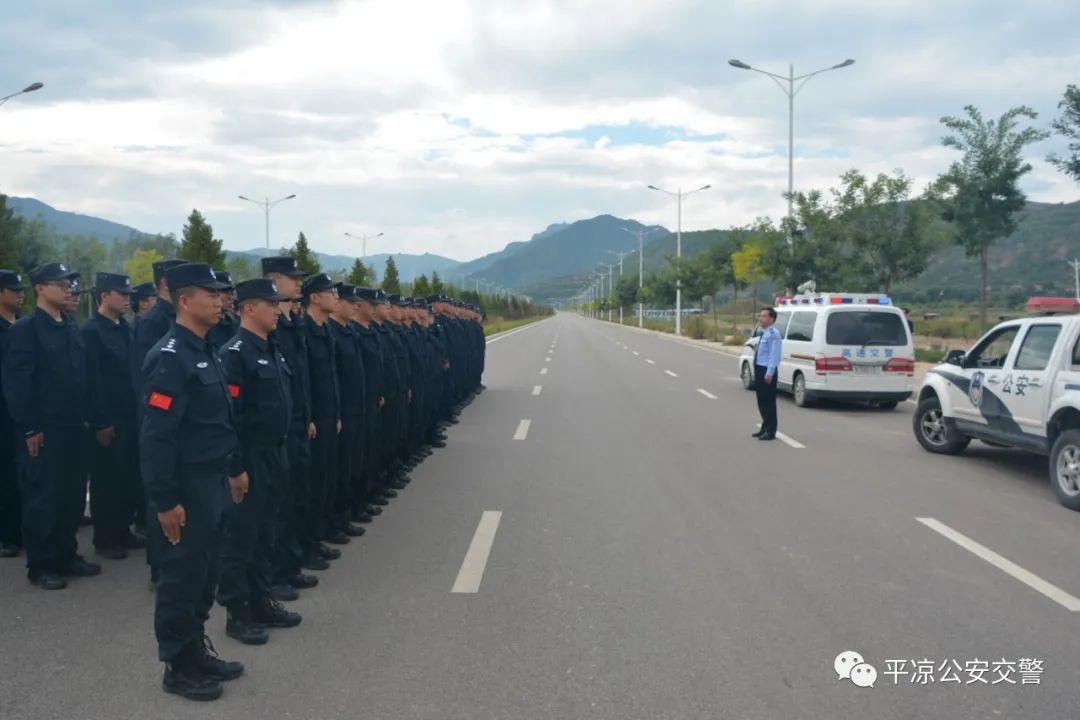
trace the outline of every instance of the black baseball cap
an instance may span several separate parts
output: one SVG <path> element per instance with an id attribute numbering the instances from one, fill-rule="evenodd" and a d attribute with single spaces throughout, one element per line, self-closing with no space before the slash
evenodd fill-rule
<path id="1" fill-rule="evenodd" d="M 357 294 L 358 287 L 354 285 L 346 283 L 338 283 L 335 287 L 337 288 L 339 300 L 340 299 L 346 300 L 352 302 L 359 302 L 363 299 Z"/>
<path id="2" fill-rule="evenodd" d="M 232 280 L 231 275 L 228 271 L 215 270 L 214 274 L 216 278 L 227 286 L 224 290 L 229 291 L 235 290 Z"/>
<path id="3" fill-rule="evenodd" d="M 218 280 L 212 268 L 207 263 L 191 262 L 185 262 L 169 268 L 165 275 L 165 279 L 171 292 L 175 292 L 186 287 L 201 287 L 205 289 L 218 291 L 226 289 L 228 286 Z"/>
<path id="4" fill-rule="evenodd" d="M 310 276 L 305 279 L 301 288 L 302 295 L 306 297 L 313 293 L 316 293 L 334 289 L 334 282 L 327 273 L 319 273 Z"/>
<path id="5" fill-rule="evenodd" d="M 404 306 L 404 298 L 399 294 L 393 294 L 387 296 L 387 300 L 392 304 L 399 306 Z"/>
<path id="6" fill-rule="evenodd" d="M 277 303 L 286 301 L 291 299 L 279 293 L 276 284 L 268 278 L 255 278 L 240 282 L 235 286 L 237 303 L 241 303 L 248 300 L 262 299 Z"/>
<path id="7" fill-rule="evenodd" d="M 153 276 L 155 285 L 160 282 L 162 278 L 166 277 L 166 273 L 171 268 L 188 262 L 180 259 L 166 259 L 152 263 Z"/>
<path id="8" fill-rule="evenodd" d="M 133 299 L 137 302 L 153 297 L 157 297 L 158 293 L 156 288 L 153 283 L 143 283 L 133 287 Z"/>
<path id="9" fill-rule="evenodd" d="M 71 271 L 65 263 L 59 262 L 47 263 L 39 266 L 30 272 L 30 279 L 33 284 L 63 280 L 73 280 L 79 277 L 79 273 Z"/>
<path id="10" fill-rule="evenodd" d="M 23 291 L 27 288 L 23 283 L 21 275 L 14 271 L 4 269 L 0 269 L 0 289 L 7 289 L 17 291 Z"/>
<path id="11" fill-rule="evenodd" d="M 357 286 L 359 287 L 355 287 L 355 295 L 358 300 L 367 302 L 373 304 L 379 304 L 383 301 L 379 297 L 380 290 L 372 288 Z"/>
<path id="12" fill-rule="evenodd" d="M 265 257 L 261 259 L 261 265 L 263 274 L 277 273 L 288 276 L 295 277 L 304 277 L 308 274 L 298 267 L 297 258 L 287 256 L 277 256 Z"/>
<path id="13" fill-rule="evenodd" d="M 96 276 L 95 288 L 99 292 L 114 291 L 131 296 L 135 291 L 131 284 L 130 278 L 127 274 L 106 272 L 99 272 Z"/>

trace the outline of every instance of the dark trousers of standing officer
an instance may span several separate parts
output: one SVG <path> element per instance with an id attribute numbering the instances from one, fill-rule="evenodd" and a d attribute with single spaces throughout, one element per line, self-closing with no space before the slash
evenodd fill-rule
<path id="1" fill-rule="evenodd" d="M 382 465 L 382 443 L 383 423 L 382 414 L 386 408 L 378 408 L 367 419 L 364 429 L 364 450 L 362 468 L 362 496 L 354 499 L 353 511 L 359 514 L 365 510 L 372 497 L 379 487 L 379 477 Z"/>
<path id="2" fill-rule="evenodd" d="M 290 429 L 286 445 L 287 470 L 283 476 L 288 480 L 280 483 L 275 534 L 276 543 L 274 557 L 272 561 L 272 584 L 283 584 L 301 572 L 306 534 L 306 503 L 308 496 L 308 481 L 310 470 L 310 443 L 305 426 Z"/>
<path id="3" fill-rule="evenodd" d="M 33 577 L 44 571 L 62 573 L 66 564 L 74 560 L 77 553 L 76 535 L 85 506 L 86 467 L 85 462 L 85 430 L 81 427 L 56 427 L 44 429 L 44 441 L 36 458 L 31 457 L 24 441 L 19 444 L 19 462 L 21 466 L 22 532 L 29 573 Z"/>
<path id="4" fill-rule="evenodd" d="M 397 464 L 397 452 L 400 421 L 400 404 L 405 401 L 405 396 L 392 400 L 388 400 L 383 408 L 380 450 L 381 455 L 380 476 L 384 483 L 388 480 Z"/>
<path id="5" fill-rule="evenodd" d="M 367 490 L 365 473 L 366 455 L 368 448 L 369 425 L 371 424 L 372 417 L 361 416 L 358 420 L 359 426 L 356 438 L 354 442 L 351 458 L 351 467 L 348 488 L 345 500 L 345 506 L 348 513 L 360 514 L 366 507 Z"/>
<path id="6" fill-rule="evenodd" d="M 134 422 L 127 424 L 115 426 L 116 436 L 108 447 L 101 446 L 91 432 L 89 457 L 90 473 L 90 497 L 91 515 L 94 521 L 93 544 L 99 548 L 109 548 L 124 547 L 130 536 L 130 526 L 135 518 L 137 503 L 141 498 L 132 496 L 133 478 L 139 478 L 137 447 L 138 442 Z"/>
<path id="7" fill-rule="evenodd" d="M 330 492 L 337 482 L 336 474 L 338 439 L 336 420 L 316 421 L 316 437 L 311 440 L 311 460 L 309 476 L 309 489 L 307 513 L 307 543 L 309 548 L 327 536 L 328 532 L 328 516 Z"/>
<path id="8" fill-rule="evenodd" d="M 762 425 L 761 430 L 764 434 L 775 435 L 777 428 L 777 411 L 776 407 L 777 387 L 777 377 L 774 373 L 771 382 L 766 383 L 765 378 L 767 371 L 767 367 L 755 364 L 755 389 L 758 408 L 762 419 Z"/>
<path id="9" fill-rule="evenodd" d="M 244 463 L 249 479 L 249 490 L 242 502 L 231 506 L 225 513 L 221 542 L 221 563 L 217 599 L 220 605 L 231 608 L 245 604 L 260 605 L 270 596 L 272 560 L 275 552 L 275 528 L 280 497 L 277 487 L 288 477 L 284 445 L 261 445 L 244 441 Z"/>
<path id="10" fill-rule="evenodd" d="M 16 547 L 22 547 L 21 518 L 21 506 L 19 486 L 19 473 L 16 460 L 17 451 L 16 444 L 24 441 L 8 426 L 0 420 L 0 544 Z"/>
<path id="11" fill-rule="evenodd" d="M 226 474 L 226 463 L 224 459 L 218 462 L 195 465 L 181 465 L 177 469 L 179 483 L 185 490 L 181 503 L 185 509 L 186 523 L 181 529 L 181 541 L 174 546 L 166 539 L 156 517 L 159 508 L 149 507 L 151 514 L 149 533 L 160 537 L 156 556 L 157 588 L 155 607 L 155 628 L 159 660 L 169 662 L 190 644 L 201 641 L 214 599 L 219 573 L 220 540 L 223 512 L 231 503 Z"/>
<path id="12" fill-rule="evenodd" d="M 337 480 L 334 493 L 329 510 L 329 523 L 332 531 L 343 531 L 349 522 L 353 495 L 353 479 L 358 467 L 358 457 L 362 444 L 363 417 L 359 415 L 347 415 L 342 418 L 342 430 L 338 439 Z"/>

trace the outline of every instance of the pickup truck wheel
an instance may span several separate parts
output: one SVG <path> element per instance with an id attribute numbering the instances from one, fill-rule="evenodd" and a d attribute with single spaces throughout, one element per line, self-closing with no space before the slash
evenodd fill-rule
<path id="1" fill-rule="evenodd" d="M 799 407 L 806 407 L 812 404 L 812 401 L 808 395 L 805 385 L 805 377 L 800 373 L 796 373 L 793 378 L 792 393 L 795 404 Z"/>
<path id="2" fill-rule="evenodd" d="M 1049 467 L 1050 479 L 1055 493 L 1060 503 L 1073 510 L 1080 510 L 1080 429 L 1069 429 L 1061 433 L 1055 441 L 1050 454 Z"/>
<path id="3" fill-rule="evenodd" d="M 929 397 L 919 403 L 913 417 L 913 428 L 915 436 L 924 449 L 930 452 L 940 454 L 956 454 L 964 450 L 970 442 L 970 438 L 964 436 L 949 428 L 947 424 L 937 397 Z"/>
<path id="4" fill-rule="evenodd" d="M 753 372 L 748 362 L 744 362 L 742 365 L 740 374 L 742 385 L 746 390 L 755 390 L 755 382 Z"/>

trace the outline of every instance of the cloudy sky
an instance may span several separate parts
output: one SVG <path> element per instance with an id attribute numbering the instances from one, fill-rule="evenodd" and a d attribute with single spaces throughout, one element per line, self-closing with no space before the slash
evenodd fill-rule
<path id="1" fill-rule="evenodd" d="M 674 227 L 675 204 L 645 185 L 692 188 L 710 182 L 714 188 L 684 202 L 684 228 L 720 227 L 783 214 L 786 183 L 787 100 L 769 78 L 727 66 L 731 57 L 781 73 L 792 60 L 798 74 L 854 57 L 856 65 L 812 79 L 796 100 L 796 188 L 826 187 L 850 166 L 873 172 L 902 168 L 922 184 L 946 167 L 953 153 L 941 147 L 939 118 L 972 103 L 995 115 L 1018 103 L 1033 106 L 1048 125 L 1067 83 L 1080 83 L 1080 2 L 842 0 L 720 2 L 716 0 L 515 0 L 384 0 L 352 1 L 186 0 L 177 4 L 136 0 L 15 0 L 0 4 L 0 96 L 38 80 L 46 89 L 14 99 L 0 109 L 0 192 L 41 199 L 61 209 L 98 215 L 149 231 L 178 232 L 192 206 L 204 211 L 229 249 L 253 248 L 263 243 L 262 211 L 235 196 L 299 196 L 273 210 L 271 246 L 287 244 L 303 229 L 319 251 L 359 254 L 345 233 L 386 232 L 368 252 L 433 252 L 464 260 L 528 237 L 549 224 L 609 213 Z M 1031 150 L 1035 170 L 1024 183 L 1032 200 L 1072 201 L 1080 190 L 1041 159 L 1062 143 L 1048 140 Z"/>

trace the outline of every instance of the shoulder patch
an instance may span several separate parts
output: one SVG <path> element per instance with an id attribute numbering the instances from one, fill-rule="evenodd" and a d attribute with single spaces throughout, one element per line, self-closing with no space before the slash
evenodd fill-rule
<path id="1" fill-rule="evenodd" d="M 206 361 L 203 361 L 196 363 L 196 367 L 200 369 L 204 369 L 208 367 L 208 363 Z"/>
<path id="2" fill-rule="evenodd" d="M 240 351 L 243 343 L 243 339 L 239 339 L 227 349 L 230 351 Z"/>
<path id="3" fill-rule="evenodd" d="M 265 359 L 261 358 L 257 360 L 257 363 L 261 365 L 268 365 L 269 361 Z"/>
<path id="4" fill-rule="evenodd" d="M 175 346 L 176 339 L 171 337 L 163 347 L 162 345 L 161 352 L 176 353 Z"/>

